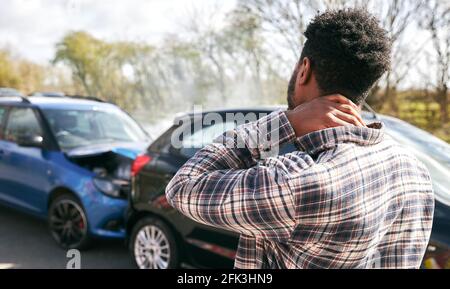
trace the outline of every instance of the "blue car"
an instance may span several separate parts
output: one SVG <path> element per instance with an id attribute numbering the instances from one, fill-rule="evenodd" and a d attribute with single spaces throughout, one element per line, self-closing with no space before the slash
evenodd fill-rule
<path id="1" fill-rule="evenodd" d="M 0 102 L 0 203 L 47 220 L 51 234 L 58 244 L 64 248 L 85 248 L 93 238 L 121 238 L 125 237 L 124 217 L 130 185 L 132 162 L 147 147 L 150 140 L 146 132 L 127 114 L 114 105 L 93 99 L 88 100 L 74 97 L 30 97 L 26 98 L 18 96 L 8 97 L 2 96 Z"/>

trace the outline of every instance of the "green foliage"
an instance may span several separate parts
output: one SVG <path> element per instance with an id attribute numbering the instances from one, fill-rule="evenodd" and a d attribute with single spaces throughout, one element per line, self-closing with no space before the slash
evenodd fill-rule
<path id="1" fill-rule="evenodd" d="M 7 51 L 0 51 L 0 87 L 18 87 L 18 86 L 20 82 L 20 77 L 16 72 L 15 70 L 13 61 Z"/>
<path id="2" fill-rule="evenodd" d="M 130 87 L 128 79 L 123 74 L 123 67 L 131 51 L 128 44 L 120 43 L 109 43 L 97 39 L 85 32 L 70 32 L 57 46 L 56 55 L 53 62 L 57 63 L 61 62 L 67 65 L 71 69 L 74 82 L 79 83 L 84 90 L 82 94 L 96 96 L 106 100 L 114 102 L 128 109 L 132 109 L 135 104 L 130 98 L 133 96 L 129 94 Z"/>
<path id="3" fill-rule="evenodd" d="M 12 56 L 8 50 L 0 50 L 0 87 L 8 87 L 15 88 L 25 93 L 29 93 L 46 87 L 45 80 L 45 76 L 50 74 L 49 70 L 42 66 L 26 60 Z"/>
<path id="4" fill-rule="evenodd" d="M 442 123 L 441 109 L 440 105 L 433 100 L 435 92 L 432 92 L 424 90 L 405 90 L 397 93 L 396 97 L 399 104 L 398 111 L 395 113 L 389 110 L 383 109 L 380 110 L 381 113 L 391 115 L 399 118 L 419 127 L 432 133 L 444 140 L 450 143 L 450 122 Z M 450 104 L 449 106 L 449 112 L 450 110 Z"/>

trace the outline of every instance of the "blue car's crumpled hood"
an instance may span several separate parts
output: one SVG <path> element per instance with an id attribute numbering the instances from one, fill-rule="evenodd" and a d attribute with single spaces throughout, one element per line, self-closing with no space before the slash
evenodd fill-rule
<path id="1" fill-rule="evenodd" d="M 132 143 L 126 142 L 128 143 L 120 143 L 102 144 L 86 146 L 81 147 L 69 150 L 65 154 L 70 158 L 79 158 L 100 155 L 105 153 L 112 152 L 117 154 L 131 159 L 135 159 L 138 155 L 144 152 L 148 145 L 149 144 L 142 142 L 138 142 Z"/>

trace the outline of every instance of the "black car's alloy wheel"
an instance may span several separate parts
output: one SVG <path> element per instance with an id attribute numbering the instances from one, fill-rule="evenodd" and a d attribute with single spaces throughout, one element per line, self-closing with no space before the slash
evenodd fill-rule
<path id="1" fill-rule="evenodd" d="M 53 237 L 60 246 L 66 249 L 81 249 L 86 248 L 90 240 L 89 239 L 87 228 L 87 221 L 85 213 L 79 201 L 70 195 L 63 195 L 54 200 L 50 206 L 48 219 L 50 231 Z"/>
<path id="2" fill-rule="evenodd" d="M 155 218 L 148 217 L 141 220 L 134 226 L 130 241 L 130 250 L 134 258 L 136 265 L 141 269 L 165 269 L 176 268 L 178 264 L 178 253 L 176 241 L 170 229 L 161 221 Z"/>

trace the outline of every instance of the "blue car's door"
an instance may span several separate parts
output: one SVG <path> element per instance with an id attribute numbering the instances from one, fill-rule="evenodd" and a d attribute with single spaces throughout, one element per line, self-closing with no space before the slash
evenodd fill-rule
<path id="1" fill-rule="evenodd" d="M 35 110 L 28 107 L 12 107 L 9 112 L 4 126 L 3 135 L 0 141 L 0 200 L 16 207 L 27 210 L 31 213 L 40 214 L 44 213 L 46 209 L 46 194 L 49 187 L 49 167 L 45 151 L 38 147 L 27 147 L 19 145 L 20 141 L 25 136 L 43 136 L 43 131 Z"/>

